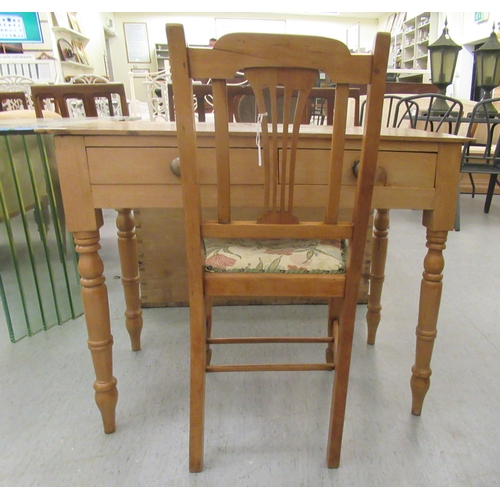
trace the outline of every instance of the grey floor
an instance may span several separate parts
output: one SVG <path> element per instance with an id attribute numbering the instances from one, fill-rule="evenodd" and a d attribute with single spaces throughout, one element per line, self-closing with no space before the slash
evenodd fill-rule
<path id="1" fill-rule="evenodd" d="M 144 311 L 143 351 L 132 353 L 123 325 L 122 294 L 114 257 L 116 248 L 112 213 L 107 213 L 108 229 L 103 236 L 103 253 L 110 296 L 114 338 L 114 368 L 120 394 L 117 410 L 117 432 L 107 436 L 102 431 L 100 416 L 93 400 L 93 373 L 83 317 L 12 345 L 0 316 L 0 371 L 2 387 L 0 410 L 0 486 L 500 486 L 500 333 L 497 319 L 500 301 L 498 256 L 500 249 L 500 199 L 494 199 L 490 215 L 482 212 L 483 197 L 462 196 L 462 231 L 449 234 L 437 343 L 434 348 L 432 381 L 421 418 L 411 416 L 409 379 L 414 354 L 416 318 L 420 280 L 425 249 L 421 214 L 416 211 L 393 211 L 391 222 L 391 235 L 382 321 L 375 347 L 365 344 L 365 306 L 359 306 L 355 338 L 341 465 L 337 471 L 325 467 L 325 449 L 332 373 L 308 373 L 208 374 L 207 395 L 205 470 L 197 475 L 188 473 L 188 308 L 150 309 Z M 319 332 L 325 325 L 325 306 L 256 306 L 215 308 L 214 332 L 235 331 L 243 335 L 252 329 L 291 332 Z M 245 347 L 245 356 L 255 354 Z"/>

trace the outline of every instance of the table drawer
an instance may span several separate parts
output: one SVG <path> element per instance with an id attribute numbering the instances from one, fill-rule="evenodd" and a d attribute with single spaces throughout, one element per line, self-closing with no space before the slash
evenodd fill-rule
<path id="1" fill-rule="evenodd" d="M 180 178 L 173 173 L 170 167 L 173 160 L 179 157 L 179 152 L 177 148 L 165 148 L 161 147 L 149 148 L 134 147 L 126 148 L 87 147 L 87 152 L 90 178 L 92 184 L 180 184 Z M 259 184 L 263 182 L 263 169 L 257 165 L 255 150 L 241 148 L 230 150 L 231 174 L 233 182 L 240 184 Z M 215 166 L 215 150 L 211 148 L 202 148 L 197 152 L 200 165 L 200 184 L 215 184 L 217 180 Z"/>
<path id="2" fill-rule="evenodd" d="M 401 152 L 396 155 L 392 152 L 380 151 L 378 158 L 378 164 L 375 184 L 379 186 L 414 188 L 412 187 L 433 188 L 435 184 L 436 164 L 437 155 L 433 153 L 425 153 Z M 320 150 L 304 149 L 297 152 L 296 183 L 306 185 L 321 185 L 327 183 L 328 176 L 329 150 Z M 360 159 L 360 151 L 345 151 L 342 181 L 342 185 L 356 185 L 356 179 L 352 169 L 354 162 Z"/>

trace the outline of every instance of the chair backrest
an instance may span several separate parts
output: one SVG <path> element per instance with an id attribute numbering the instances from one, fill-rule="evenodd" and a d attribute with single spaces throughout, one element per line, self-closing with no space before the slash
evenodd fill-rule
<path id="1" fill-rule="evenodd" d="M 495 98 L 483 100 L 477 103 L 468 117 L 469 124 L 468 125 L 467 136 L 476 138 L 476 142 L 466 142 L 462 151 L 462 166 L 468 163 L 485 164 L 500 163 L 500 97 Z M 490 111 L 495 107 L 499 111 L 496 113 Z"/>
<path id="2" fill-rule="evenodd" d="M 397 104 L 395 109 L 393 127 L 400 127 L 409 123 L 411 128 L 418 128 L 429 131 L 448 133 L 457 135 L 460 127 L 461 121 L 463 117 L 463 105 L 460 100 L 440 94 L 434 93 L 429 93 L 401 98 Z"/>
<path id="3" fill-rule="evenodd" d="M 165 70 L 153 73 L 148 73 L 145 77 L 143 84 L 146 93 L 149 115 L 151 121 L 154 121 L 159 118 L 169 122 L 169 119 L 167 89 L 167 85 L 170 80 L 170 74 Z"/>
<path id="4" fill-rule="evenodd" d="M 192 252 L 187 258 L 193 268 L 202 267 L 200 247 L 201 237 L 218 237 L 277 238 L 286 237 L 307 238 L 323 237 L 327 238 L 350 237 L 359 244 L 360 254 L 351 259 L 361 265 L 367 231 L 378 152 L 383 96 L 390 38 L 387 33 L 378 33 L 373 54 L 353 55 L 342 42 L 321 37 L 271 34 L 231 34 L 221 37 L 212 49 L 187 47 L 183 27 L 179 25 L 167 25 L 179 147 L 187 243 Z M 234 219 L 231 204 L 235 188 L 243 196 L 237 178 L 231 186 L 231 161 L 226 80 L 233 78 L 237 70 L 243 72 L 256 97 L 259 114 L 259 127 L 255 127 L 257 145 L 250 154 L 255 154 L 255 174 L 252 179 L 251 194 L 260 193 L 260 199 L 249 193 L 244 202 L 260 209 L 256 219 L 239 224 Z M 300 127 L 311 127 L 300 123 L 312 89 L 317 81 L 320 70 L 329 75 L 336 84 L 335 109 L 333 115 L 333 126 L 328 127 L 331 133 L 331 152 L 325 165 L 304 165 L 296 155 L 303 138 Z M 201 222 L 202 203 L 199 181 L 199 168 L 204 168 L 202 175 L 207 176 L 207 166 L 198 164 L 197 137 L 194 115 L 192 79 L 203 80 L 211 78 L 214 104 L 217 186 L 216 201 L 204 196 L 203 205 L 215 201 L 218 209 L 217 222 Z M 356 187 L 354 216 L 350 224 L 338 224 L 349 93 L 349 84 L 369 84 L 367 111 L 360 155 L 360 169 Z M 328 179 L 321 205 L 326 209 L 321 224 L 308 221 L 299 223 L 295 208 L 301 204 L 297 191 L 315 168 L 324 168 Z M 277 123 L 277 87 L 284 87 L 283 125 Z M 297 97 L 294 112 L 290 113 L 290 104 L 296 91 Z"/>
<path id="5" fill-rule="evenodd" d="M 437 86 L 431 83 L 403 82 L 393 82 L 387 81 L 385 91 L 386 94 L 398 95 L 403 96 L 403 95 L 432 93 L 436 93 L 439 90 Z M 362 95 L 366 95 L 367 91 L 366 85 L 359 85 L 360 93 Z"/>
<path id="6" fill-rule="evenodd" d="M 51 105 L 57 113 L 66 118 L 72 118 L 82 116 L 92 117 L 107 116 L 129 116 L 128 107 L 123 83 L 105 83 L 103 84 L 72 84 L 50 85 L 34 85 L 30 88 L 37 118 L 43 117 L 42 110 L 49 109 Z"/>
<path id="7" fill-rule="evenodd" d="M 400 100 L 401 100 L 401 96 L 389 94 L 384 94 L 384 106 L 383 111 L 382 126 L 385 127 L 390 128 L 394 126 L 394 118 L 396 107 Z M 366 100 L 363 100 L 360 106 L 359 117 L 359 124 L 362 125 L 363 123 L 366 105 Z"/>
<path id="8" fill-rule="evenodd" d="M 82 75 L 77 75 L 70 78 L 69 83 L 74 84 L 89 84 L 106 83 L 110 83 L 110 80 L 106 77 L 100 75 L 90 74 L 80 74 Z"/>
<path id="9" fill-rule="evenodd" d="M 305 107 L 302 123 L 308 124 L 312 121 L 319 124 L 323 124 L 326 120 L 327 125 L 333 125 L 333 114 L 335 98 L 335 87 L 314 87 L 309 94 L 309 105 Z M 251 86 L 244 87 L 228 87 L 229 113 L 230 117 L 234 116 L 234 120 L 240 122 L 257 122 L 258 112 L 255 96 Z M 360 102 L 360 93 L 358 88 L 349 88 L 349 109 L 350 125 L 359 126 Z M 278 119 L 281 122 L 283 118 L 283 108 L 284 92 L 282 88 L 277 88 Z M 289 104 L 293 107 L 295 102 L 296 94 L 294 94 L 294 97 Z"/>
<path id="10" fill-rule="evenodd" d="M 8 75 L 4 76 L 0 76 L 0 92 L 23 92 L 26 97 L 26 101 L 29 109 L 32 109 L 31 94 L 30 89 L 36 82 L 30 78 L 24 76 L 16 75 Z"/>
<path id="11" fill-rule="evenodd" d="M 6 92 L 0 91 L 0 112 L 5 111 L 10 111 L 22 109 L 29 109 L 27 99 L 25 93 L 21 91 L 15 92 Z"/>

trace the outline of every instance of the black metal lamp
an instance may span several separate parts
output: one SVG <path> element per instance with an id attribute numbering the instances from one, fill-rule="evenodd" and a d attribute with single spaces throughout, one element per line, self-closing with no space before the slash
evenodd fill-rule
<path id="1" fill-rule="evenodd" d="M 481 100 L 492 99 L 492 90 L 500 85 L 500 44 L 494 29 L 495 27 L 493 23 L 493 30 L 488 40 L 475 51 L 476 67 L 476 85 L 482 89 L 484 93 Z M 488 114 L 498 114 L 498 112 L 490 102 L 486 107 Z"/>
<path id="2" fill-rule="evenodd" d="M 447 87 L 452 83 L 458 58 L 458 54 L 462 47 L 454 42 L 450 37 L 447 25 L 448 23 L 446 18 L 443 31 L 441 35 L 433 44 L 429 45 L 431 72 L 431 82 L 436 85 L 440 94 L 445 95 Z M 447 112 L 448 106 L 444 99 L 436 99 L 432 109 L 433 112 Z"/>

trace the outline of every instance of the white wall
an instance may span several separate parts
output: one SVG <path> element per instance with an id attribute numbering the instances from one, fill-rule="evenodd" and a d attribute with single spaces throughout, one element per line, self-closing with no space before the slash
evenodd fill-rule
<path id="1" fill-rule="evenodd" d="M 90 39 L 85 48 L 85 51 L 91 65 L 94 69 L 94 74 L 104 75 L 106 74 L 104 62 L 105 50 L 104 28 L 105 22 L 103 13 L 98 13 L 86 11 L 78 12 L 78 21 L 83 34 Z"/>
<path id="2" fill-rule="evenodd" d="M 288 14 L 201 13 L 135 13 L 127 12 L 99 13 L 83 12 L 78 14 L 83 32 L 91 39 L 86 48 L 89 59 L 97 74 L 105 74 L 104 64 L 105 46 L 103 26 L 110 17 L 114 22 L 115 37 L 109 39 L 110 52 L 114 73 L 114 79 L 125 84 L 127 95 L 130 96 L 129 78 L 128 74 L 133 67 L 148 69 L 153 72 L 157 70 L 154 48 L 155 43 L 166 43 L 165 24 L 170 23 L 184 23 L 188 43 L 196 45 L 207 45 L 210 38 L 221 36 L 221 30 L 231 26 L 231 21 L 236 28 L 241 28 L 243 18 L 246 25 L 256 27 L 251 21 L 258 18 L 271 22 L 265 24 L 267 29 L 273 27 L 281 31 L 284 25 L 285 32 L 293 34 L 311 34 L 339 39 L 345 42 L 347 30 L 359 22 L 361 27 L 360 32 L 360 47 L 370 50 L 376 32 L 384 30 L 387 17 L 393 13 L 382 14 L 379 20 L 363 18 L 343 18 L 332 16 Z M 489 12 L 489 20 L 481 23 L 474 22 L 474 12 L 440 12 L 436 36 L 440 36 L 446 18 L 451 38 L 463 47 L 459 55 L 454 82 L 448 89 L 449 94 L 462 99 L 469 99 L 472 76 L 473 50 L 475 44 L 488 38 L 492 30 L 492 23 L 500 23 L 500 11 Z M 133 64 L 128 62 L 126 51 L 123 27 L 123 22 L 139 22 L 147 24 L 148 36 L 151 58 L 151 63 Z M 135 88 L 137 97 L 141 100 L 145 100 L 141 81 L 136 79 Z"/>
<path id="3" fill-rule="evenodd" d="M 246 23 L 250 28 L 252 19 L 258 18 L 271 21 L 267 26 L 273 26 L 280 31 L 284 23 L 286 33 L 295 34 L 311 34 L 339 39 L 345 42 L 347 29 L 359 22 L 361 23 L 360 36 L 362 48 L 371 49 L 373 40 L 378 28 L 377 20 L 370 19 L 346 18 L 337 18 L 333 16 L 312 16 L 288 14 L 199 13 L 124 13 L 115 12 L 114 16 L 116 37 L 110 39 L 110 47 L 115 80 L 123 82 L 129 96 L 130 92 L 128 72 L 134 67 L 139 68 L 147 68 L 151 71 L 157 71 L 154 49 L 155 43 L 167 43 L 165 28 L 166 23 L 182 23 L 185 27 L 187 42 L 194 45 L 208 45 L 208 41 L 212 37 L 218 38 L 221 34 L 221 30 L 232 24 L 228 20 L 232 19 L 234 26 L 241 29 L 242 19 L 246 19 Z M 147 22 L 149 44 L 151 55 L 151 64 L 128 64 L 126 51 L 123 27 L 123 22 Z M 138 100 L 146 100 L 142 87 L 141 82 L 138 78 L 135 84 L 135 92 Z"/>

